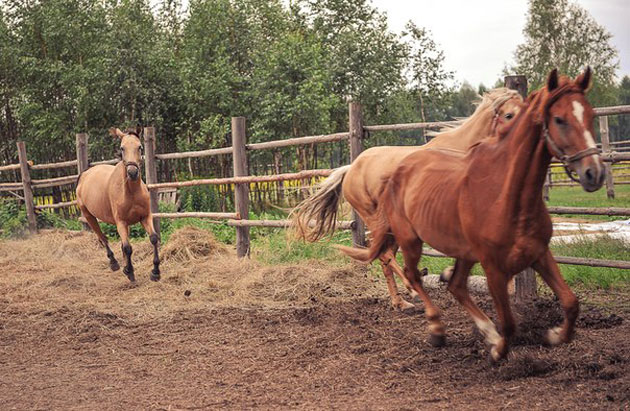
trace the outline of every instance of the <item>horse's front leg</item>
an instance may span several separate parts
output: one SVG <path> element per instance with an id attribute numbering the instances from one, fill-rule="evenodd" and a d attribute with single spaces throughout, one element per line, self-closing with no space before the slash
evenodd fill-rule
<path id="1" fill-rule="evenodd" d="M 131 260 L 132 248 L 129 242 L 129 227 L 126 223 L 122 221 L 118 221 L 116 224 L 118 233 L 121 239 L 121 246 L 123 255 L 126 260 L 126 264 L 123 270 L 124 273 L 128 278 L 131 282 L 135 282 L 134 269 Z"/>
<path id="2" fill-rule="evenodd" d="M 544 255 L 537 261 L 533 264 L 533 268 L 540 274 L 543 279 L 552 290 L 558 298 L 564 310 L 565 318 L 562 326 L 555 327 L 547 331 L 546 342 L 551 345 L 555 345 L 568 342 L 572 339 L 574 333 L 575 325 L 579 312 L 579 302 L 576 296 L 570 289 L 562 277 L 558 266 L 549 249 L 547 249 Z"/>
<path id="3" fill-rule="evenodd" d="M 153 218 L 151 214 L 141 221 L 141 222 L 145 230 L 149 235 L 150 241 L 153 246 L 154 252 L 153 265 L 153 269 L 150 278 L 153 281 L 160 281 L 160 268 L 159 270 L 160 261 L 158 251 L 158 246 L 159 240 L 158 236 L 155 231 L 153 223 Z"/>
<path id="4" fill-rule="evenodd" d="M 488 287 L 494 302 L 501 329 L 502 336 L 495 342 L 490 341 L 493 345 L 490 351 L 492 361 L 497 362 L 507 356 L 509 349 L 509 343 L 515 332 L 516 327 L 509 300 L 508 285 L 509 278 L 500 270 L 491 265 L 481 263 L 486 273 Z"/>

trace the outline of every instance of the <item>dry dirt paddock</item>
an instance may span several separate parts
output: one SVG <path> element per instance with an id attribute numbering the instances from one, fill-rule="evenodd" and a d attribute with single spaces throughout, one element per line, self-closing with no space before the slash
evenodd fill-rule
<path id="1" fill-rule="evenodd" d="M 517 308 L 521 327 L 508 361 L 496 366 L 488 365 L 486 348 L 468 318 L 445 290 L 430 291 L 443 310 L 448 330 L 448 346 L 435 350 L 426 343 L 426 324 L 421 309 L 407 315 L 390 309 L 383 280 L 370 278 L 363 268 L 350 265 L 342 269 L 319 267 L 313 260 L 302 266 L 265 267 L 253 261 L 239 261 L 204 232 L 184 228 L 163 247 L 163 279 L 159 284 L 148 281 L 151 259 L 149 243 L 134 245 L 138 284 L 131 288 L 121 272 L 110 273 L 105 255 L 92 234 L 54 231 L 23 240 L 0 241 L 0 409 L 249 409 L 254 408 L 353 409 L 628 409 L 630 402 L 630 306 L 627 292 L 590 293 L 581 296 L 583 303 L 576 339 L 571 344 L 551 349 L 540 346 L 542 331 L 560 320 L 558 304 L 550 298 L 541 298 L 527 306 Z M 493 313 L 488 297 L 476 296 L 483 307 Z M 120 255 L 117 243 L 112 248 Z"/>

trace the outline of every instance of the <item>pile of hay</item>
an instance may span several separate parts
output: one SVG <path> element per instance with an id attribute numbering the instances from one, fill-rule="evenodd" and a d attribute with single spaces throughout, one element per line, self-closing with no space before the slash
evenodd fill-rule
<path id="1" fill-rule="evenodd" d="M 160 251 L 160 256 L 162 261 L 184 262 L 212 256 L 228 254 L 228 249 L 222 244 L 218 242 L 210 232 L 196 228 L 191 226 L 187 226 L 175 231 Z"/>
<path id="2" fill-rule="evenodd" d="M 44 310 L 65 310 L 69 308 L 129 317 L 173 316 L 181 310 L 206 310 L 217 306 L 243 308 L 278 308 L 311 306 L 329 300 L 342 300 L 370 297 L 387 298 L 386 288 L 381 277 L 372 277 L 365 266 L 349 264 L 343 267 L 332 267 L 315 260 L 305 261 L 299 264 L 266 265 L 251 259 L 237 259 L 231 248 L 219 243 L 210 232 L 191 227 L 177 230 L 160 250 L 162 278 L 161 282 L 150 282 L 149 277 L 152 268 L 153 250 L 148 240 L 133 243 L 133 260 L 137 283 L 132 287 L 121 271 L 111 272 L 105 252 L 94 234 L 89 232 L 47 231 L 22 239 L 0 241 L 0 309 L 21 306 L 24 312 L 40 313 Z M 119 241 L 110 245 L 120 263 L 124 266 Z"/>

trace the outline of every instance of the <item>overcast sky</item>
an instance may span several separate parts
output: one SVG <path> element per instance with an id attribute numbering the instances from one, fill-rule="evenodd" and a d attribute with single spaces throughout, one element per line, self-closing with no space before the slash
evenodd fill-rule
<path id="1" fill-rule="evenodd" d="M 455 79 L 462 83 L 465 79 L 474 86 L 482 83 L 491 87 L 500 76 L 505 63 L 512 63 L 516 46 L 524 41 L 523 32 L 526 20 L 528 2 L 524 0 L 417 0 L 413 1 L 399 0 L 371 0 L 377 8 L 387 13 L 392 31 L 400 32 L 408 20 L 412 20 L 417 26 L 428 28 L 433 33 L 433 38 L 445 52 L 447 69 L 455 71 Z M 579 5 L 583 7 L 602 25 L 613 35 L 612 42 L 619 52 L 620 68 L 617 76 L 630 75 L 630 0 L 575 0 Z"/>

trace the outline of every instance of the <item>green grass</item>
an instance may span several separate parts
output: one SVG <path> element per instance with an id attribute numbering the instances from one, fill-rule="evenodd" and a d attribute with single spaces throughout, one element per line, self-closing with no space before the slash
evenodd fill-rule
<path id="1" fill-rule="evenodd" d="M 613 207 L 630 208 L 630 185 L 615 185 L 615 199 L 608 199 L 606 193 L 605 187 L 593 193 L 587 193 L 580 187 L 553 187 L 550 191 L 550 197 L 549 206 L 589 207 Z M 562 217 L 577 218 L 586 218 L 596 220 L 604 220 L 627 219 L 628 217 L 593 216 L 573 215 L 562 215 Z"/>

